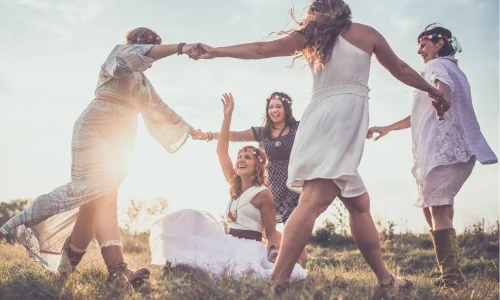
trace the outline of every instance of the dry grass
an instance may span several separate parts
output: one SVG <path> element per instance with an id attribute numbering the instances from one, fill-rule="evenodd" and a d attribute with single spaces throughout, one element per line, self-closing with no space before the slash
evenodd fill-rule
<path id="1" fill-rule="evenodd" d="M 314 246 L 309 247 L 310 259 L 308 263 L 309 277 L 304 281 L 292 284 L 290 288 L 279 296 L 266 288 L 265 282 L 248 279 L 221 278 L 217 279 L 201 274 L 175 269 L 163 275 L 161 266 L 151 266 L 152 276 L 156 281 L 150 291 L 142 291 L 131 294 L 123 294 L 106 286 L 105 282 L 107 274 L 98 249 L 94 243 L 78 268 L 77 272 L 65 280 L 55 274 L 46 272 L 36 263 L 29 259 L 23 248 L 18 245 L 0 244 L 0 299 L 274 299 L 278 298 L 289 299 L 499 299 L 498 282 L 498 252 L 495 258 L 485 259 L 484 255 L 475 253 L 475 257 L 468 256 L 466 248 L 464 252 L 465 260 L 469 267 L 467 288 L 458 291 L 442 290 L 431 285 L 431 276 L 436 275 L 435 262 L 431 249 L 412 248 L 403 242 L 398 243 L 386 241 L 384 255 L 392 272 L 401 271 L 403 276 L 415 282 L 415 289 L 410 292 L 395 294 L 383 294 L 377 293 L 374 276 L 364 262 L 358 251 L 353 249 L 325 248 Z M 143 239 L 125 237 L 126 259 L 133 268 L 149 265 L 150 258 L 148 249 Z M 418 240 L 420 236 L 414 235 L 414 240 Z"/>

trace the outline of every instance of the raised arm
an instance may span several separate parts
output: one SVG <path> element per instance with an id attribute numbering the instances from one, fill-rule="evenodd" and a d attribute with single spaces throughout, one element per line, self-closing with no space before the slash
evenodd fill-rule
<path id="1" fill-rule="evenodd" d="M 229 132 L 233 109 L 234 111 L 234 100 L 232 94 L 224 94 L 221 100 L 223 104 L 224 110 L 224 116 L 217 145 L 217 152 L 219 159 L 220 164 L 226 179 L 229 182 L 236 176 L 233 165 L 228 152 L 229 144 Z"/>
<path id="2" fill-rule="evenodd" d="M 305 41 L 303 35 L 299 33 L 294 33 L 283 38 L 267 42 L 258 42 L 222 47 L 213 48 L 203 44 L 199 44 L 203 50 L 201 54 L 196 58 L 203 59 L 209 59 L 217 57 L 225 57 L 249 60 L 254 59 L 261 59 L 285 56 L 291 56 L 303 49 Z"/>
<path id="3" fill-rule="evenodd" d="M 229 136 L 229 141 L 234 142 L 243 142 L 256 141 L 255 137 L 251 128 L 247 130 L 243 131 L 230 131 Z M 216 132 L 214 133 L 213 134 L 213 139 L 218 140 L 219 138 L 220 133 Z"/>
<path id="4" fill-rule="evenodd" d="M 394 130 L 400 130 L 408 128 L 412 127 L 411 126 L 411 117 L 409 116 L 399 121 L 388 126 L 379 127 L 375 126 L 370 128 L 368 131 L 367 135 L 367 139 L 369 139 L 373 138 L 373 133 L 378 133 L 379 135 L 373 139 L 376 141 L 390 132 Z"/>

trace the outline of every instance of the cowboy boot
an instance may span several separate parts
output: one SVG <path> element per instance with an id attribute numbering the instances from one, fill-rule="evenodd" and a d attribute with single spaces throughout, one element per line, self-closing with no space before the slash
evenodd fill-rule
<path id="1" fill-rule="evenodd" d="M 71 235 L 66 240 L 63 246 L 62 251 L 60 263 L 58 267 L 58 272 L 65 276 L 75 271 L 76 267 L 80 262 L 86 252 L 85 250 L 79 249 L 71 244 Z"/>
<path id="2" fill-rule="evenodd" d="M 137 288 L 145 282 L 149 281 L 150 273 L 147 268 L 142 268 L 136 271 L 129 269 L 124 261 L 123 256 L 121 243 L 117 243 L 120 245 L 113 244 L 108 246 L 104 246 L 101 248 L 101 252 L 109 273 L 107 284 L 123 290 L 130 290 L 133 288 Z"/>
<path id="3" fill-rule="evenodd" d="M 458 255 L 458 247 L 456 233 L 452 227 L 447 229 L 443 229 L 432 231 L 431 234 L 434 244 L 436 257 L 441 275 L 438 279 L 434 281 L 435 285 L 446 288 L 458 288 L 464 281 L 464 277 L 460 271 Z"/>

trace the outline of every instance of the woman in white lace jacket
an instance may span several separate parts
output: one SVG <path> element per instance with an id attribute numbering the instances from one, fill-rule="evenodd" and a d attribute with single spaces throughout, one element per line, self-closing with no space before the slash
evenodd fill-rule
<path id="1" fill-rule="evenodd" d="M 428 103 L 429 99 L 427 95 L 417 90 L 415 91 L 413 108 L 410 116 L 389 126 L 370 128 L 366 138 L 372 138 L 374 133 L 378 133 L 376 140 L 394 130 L 399 130 L 411 127 L 414 164 L 412 169 L 418 188 L 419 196 L 415 205 L 422 209 L 426 220 L 431 229 L 431 234 L 441 275 L 434 284 L 444 287 L 455 287 L 464 281 L 459 266 L 456 234 L 453 226 L 454 198 L 470 175 L 477 159 L 481 164 L 493 164 L 497 162 L 497 158 L 487 143 L 481 131 L 473 108 L 469 83 L 465 75 L 459 67 L 454 54 L 461 49 L 456 39 L 449 30 L 442 27 L 428 28 L 417 37 L 419 47 L 418 54 L 422 56 L 425 64 L 424 79 L 445 93 L 446 99 L 451 99 L 451 107 L 445 115 L 444 120 L 439 120 L 434 117 L 434 110 Z"/>

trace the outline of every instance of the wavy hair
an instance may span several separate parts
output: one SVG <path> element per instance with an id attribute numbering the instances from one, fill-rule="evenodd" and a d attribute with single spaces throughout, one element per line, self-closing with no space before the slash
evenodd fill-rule
<path id="1" fill-rule="evenodd" d="M 292 19 L 300 26 L 299 30 L 294 29 L 286 31 L 277 32 L 276 34 L 302 34 L 305 39 L 304 48 L 296 53 L 297 55 L 293 60 L 292 64 L 298 58 L 302 57 L 314 68 L 322 69 L 326 63 L 330 60 L 332 52 L 338 37 L 343 30 L 352 24 L 352 14 L 349 6 L 342 0 L 315 0 L 309 7 L 309 9 L 303 21 L 300 22 L 296 20 L 293 8 L 289 11 Z"/>
<path id="2" fill-rule="evenodd" d="M 267 171 L 266 167 L 267 163 L 267 158 L 264 152 L 256 147 L 250 146 L 246 146 L 238 151 L 238 155 L 243 151 L 252 150 L 255 163 L 255 171 L 252 176 L 253 186 L 267 186 Z M 242 181 L 240 176 L 235 175 L 231 181 L 229 182 L 231 199 L 236 199 L 241 196 L 242 192 Z M 234 168 L 236 172 L 237 166 L 237 161 Z"/>
<path id="3" fill-rule="evenodd" d="M 277 96 L 281 98 L 285 98 L 290 100 L 290 103 L 283 101 L 282 102 L 285 112 L 285 126 L 293 127 L 297 122 L 293 115 L 292 108 L 292 104 L 293 102 L 291 97 L 285 93 L 279 92 L 273 92 L 266 102 L 266 111 L 263 123 L 263 135 L 269 139 L 273 139 L 271 133 L 274 125 L 269 115 L 269 110 L 270 98 Z"/>

